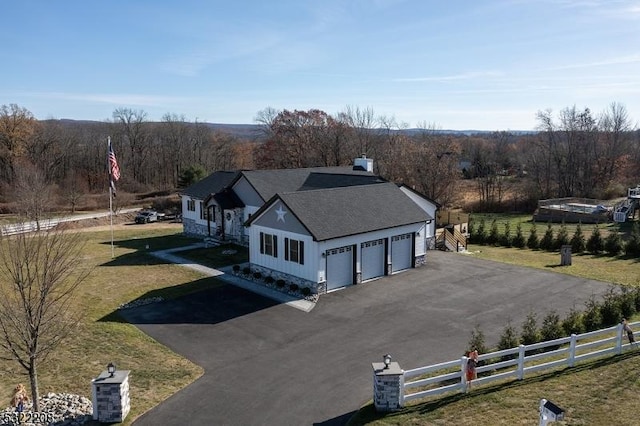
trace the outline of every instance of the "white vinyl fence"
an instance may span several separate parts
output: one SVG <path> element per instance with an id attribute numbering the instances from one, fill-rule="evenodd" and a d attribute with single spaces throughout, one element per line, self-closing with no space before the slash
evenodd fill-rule
<path id="1" fill-rule="evenodd" d="M 472 382 L 473 387 L 507 379 L 518 380 L 543 370 L 573 366 L 579 362 L 598 357 L 617 355 L 631 348 L 620 324 L 609 328 L 529 345 L 522 345 L 518 347 L 480 355 L 477 370 L 479 377 Z M 466 392 L 468 388 L 465 372 L 468 357 L 464 356 L 459 359 L 405 371 L 402 398 L 403 404 L 409 401 L 438 395 L 448 392 Z M 632 329 L 640 324 L 640 321 L 630 324 Z M 545 352 L 538 352 L 543 349 L 559 347 Z M 482 372 L 490 372 L 483 376 Z"/>

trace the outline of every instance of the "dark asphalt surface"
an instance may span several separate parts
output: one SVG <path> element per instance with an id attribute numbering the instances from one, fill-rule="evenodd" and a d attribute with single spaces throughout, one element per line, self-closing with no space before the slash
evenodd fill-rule
<path id="1" fill-rule="evenodd" d="M 552 308 L 562 315 L 574 307 L 580 308 L 591 295 L 605 293 L 609 284 L 559 274 L 476 259 L 469 255 L 431 251 L 426 266 L 322 296 L 315 309 L 308 313 L 280 304 L 231 285 L 227 285 L 174 300 L 122 311 L 126 318 L 150 336 L 205 368 L 204 376 L 136 420 L 134 425 L 343 425 L 362 404 L 372 398 L 372 362 L 379 362 L 389 352 L 404 370 L 462 357 L 474 325 L 479 324 L 489 345 L 496 344 L 508 319 L 518 328 L 530 310 L 538 312 L 539 320 Z"/>

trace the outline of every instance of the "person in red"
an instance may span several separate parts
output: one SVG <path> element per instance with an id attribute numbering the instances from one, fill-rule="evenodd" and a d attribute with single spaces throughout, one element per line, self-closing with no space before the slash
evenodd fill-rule
<path id="1" fill-rule="evenodd" d="M 478 352 L 475 348 L 467 354 L 467 358 L 466 373 L 466 377 L 467 387 L 470 388 L 472 380 L 477 379 L 477 374 L 478 356 L 479 356 Z"/>

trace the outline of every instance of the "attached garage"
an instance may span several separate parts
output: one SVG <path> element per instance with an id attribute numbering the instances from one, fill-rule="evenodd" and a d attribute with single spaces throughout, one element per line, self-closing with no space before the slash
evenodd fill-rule
<path id="1" fill-rule="evenodd" d="M 385 239 L 379 239 L 377 240 L 369 241 L 361 244 L 361 261 L 362 281 L 364 281 L 383 276 L 385 269 Z"/>
<path id="2" fill-rule="evenodd" d="M 352 246 L 346 246 L 344 247 L 328 250 L 326 253 L 327 269 L 326 273 L 327 281 L 327 291 L 347 286 L 352 285 L 354 280 L 354 273 L 353 250 Z"/>
<path id="3" fill-rule="evenodd" d="M 411 232 L 406 234 L 398 235 L 392 237 L 391 249 L 392 273 L 398 272 L 412 267 L 412 251 L 413 241 Z"/>

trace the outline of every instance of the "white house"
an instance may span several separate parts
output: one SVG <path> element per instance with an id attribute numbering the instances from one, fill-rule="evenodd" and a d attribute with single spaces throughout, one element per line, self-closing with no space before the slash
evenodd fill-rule
<path id="1" fill-rule="evenodd" d="M 198 211 L 183 215 L 185 234 L 205 235 L 248 244 L 251 268 L 271 277 L 310 288 L 313 292 L 322 293 L 350 285 L 364 282 L 425 264 L 427 251 L 432 247 L 435 231 L 435 213 L 437 204 L 407 187 L 395 185 L 373 174 L 371 160 L 366 158 L 356 159 L 355 167 L 335 167 L 227 172 L 217 172 L 207 178 L 208 183 L 196 188 L 190 187 L 182 193 L 184 213 L 188 213 L 184 206 L 190 202 L 206 213 L 198 215 Z"/>

